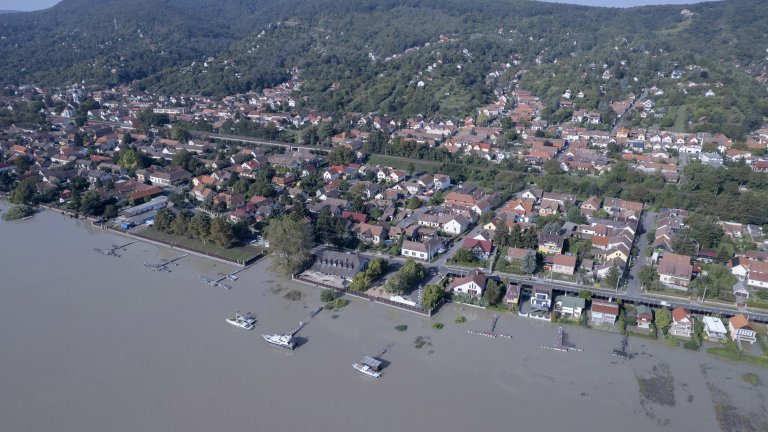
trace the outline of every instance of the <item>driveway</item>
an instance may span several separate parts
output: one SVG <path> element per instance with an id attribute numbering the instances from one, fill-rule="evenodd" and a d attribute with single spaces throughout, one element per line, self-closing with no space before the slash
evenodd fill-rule
<path id="1" fill-rule="evenodd" d="M 644 254 L 649 244 L 647 233 L 655 227 L 655 222 L 658 214 L 654 212 L 646 212 L 641 220 L 641 229 L 639 230 L 637 242 L 638 255 L 635 263 L 630 268 L 630 276 L 626 286 L 626 293 L 630 296 L 635 297 L 641 295 L 641 283 L 639 279 L 639 270 L 644 266 L 650 264 L 650 259 Z"/>

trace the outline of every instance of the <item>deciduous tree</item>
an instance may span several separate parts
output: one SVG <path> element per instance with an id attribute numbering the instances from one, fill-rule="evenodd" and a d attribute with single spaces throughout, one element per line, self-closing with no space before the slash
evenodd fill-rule
<path id="1" fill-rule="evenodd" d="M 270 242 L 270 254 L 272 257 L 272 268 L 282 274 L 288 276 L 300 270 L 309 257 L 312 244 L 312 234 L 309 226 L 300 221 L 287 217 L 282 217 L 278 218 L 272 218 L 264 231 L 266 239 Z"/>

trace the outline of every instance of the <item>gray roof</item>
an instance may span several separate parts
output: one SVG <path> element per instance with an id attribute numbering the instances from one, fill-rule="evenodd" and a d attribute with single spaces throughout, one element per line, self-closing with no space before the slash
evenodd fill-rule
<path id="1" fill-rule="evenodd" d="M 316 255 L 316 259 L 310 270 L 319 272 L 324 274 L 338 276 L 350 281 L 355 275 L 366 267 L 368 259 L 356 253 L 348 253 L 339 251 L 327 250 L 321 250 Z"/>

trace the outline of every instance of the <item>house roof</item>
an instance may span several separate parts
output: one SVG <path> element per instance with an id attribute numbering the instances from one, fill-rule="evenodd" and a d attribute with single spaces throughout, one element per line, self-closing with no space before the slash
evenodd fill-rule
<path id="1" fill-rule="evenodd" d="M 492 249 L 492 242 L 487 240 L 482 240 L 470 238 L 465 238 L 462 245 L 462 248 L 467 249 L 473 249 L 478 246 L 482 251 L 486 253 L 490 253 Z"/>
<path id="2" fill-rule="evenodd" d="M 322 250 L 317 253 L 317 258 L 310 269 L 326 274 L 330 274 L 342 277 L 346 279 L 350 279 L 359 272 L 362 267 L 367 263 L 368 259 L 355 253 L 348 253 L 339 251 L 327 250 Z"/>
<path id="3" fill-rule="evenodd" d="M 645 305 L 638 305 L 636 308 L 638 318 L 642 315 L 646 315 L 652 318 L 653 314 L 652 309 L 649 307 Z"/>
<path id="4" fill-rule="evenodd" d="M 617 316 L 619 315 L 619 308 L 618 304 L 610 302 L 603 302 L 593 301 L 592 304 L 591 309 L 593 312 L 597 312 L 605 314 L 611 314 Z"/>
<path id="5" fill-rule="evenodd" d="M 681 306 L 676 307 L 672 312 L 673 320 L 676 322 L 681 321 L 685 319 L 690 319 L 689 313 Z"/>
<path id="6" fill-rule="evenodd" d="M 528 251 L 529 249 L 510 247 L 508 250 L 507 256 L 511 259 L 520 259 L 524 257 Z"/>
<path id="7" fill-rule="evenodd" d="M 474 270 L 466 276 L 461 278 L 457 278 L 453 280 L 449 287 L 449 290 L 452 290 L 457 287 L 464 285 L 468 283 L 473 282 L 481 288 L 484 288 L 487 280 L 487 276 L 482 272 L 478 270 Z"/>
<path id="8" fill-rule="evenodd" d="M 747 318 L 742 314 L 737 314 L 729 320 L 730 325 L 735 329 L 746 329 L 753 330 Z"/>
<path id="9" fill-rule="evenodd" d="M 576 263 L 576 257 L 567 255 L 555 255 L 553 258 L 553 263 L 554 265 L 570 267 L 575 269 Z"/>
<path id="10" fill-rule="evenodd" d="M 563 295 L 556 298 L 555 301 L 561 303 L 562 307 L 577 308 L 584 308 L 586 303 L 585 299 L 580 297 Z"/>
<path id="11" fill-rule="evenodd" d="M 543 233 L 539 235 L 538 244 L 543 245 L 547 243 L 552 243 L 556 244 L 560 248 L 562 248 L 564 243 L 564 237 L 556 234 Z"/>
<path id="12" fill-rule="evenodd" d="M 726 329 L 720 318 L 713 317 L 709 316 L 704 316 L 702 319 L 704 326 L 711 331 L 719 333 L 726 333 Z"/>
<path id="13" fill-rule="evenodd" d="M 665 275 L 683 279 L 687 279 L 690 280 L 693 268 L 690 263 L 691 257 L 684 255 L 679 255 L 667 251 L 659 264 L 658 271 L 659 275 Z"/>

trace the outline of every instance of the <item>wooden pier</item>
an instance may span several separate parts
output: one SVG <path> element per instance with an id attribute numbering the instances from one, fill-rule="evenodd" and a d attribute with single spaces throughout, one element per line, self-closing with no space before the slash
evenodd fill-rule
<path id="1" fill-rule="evenodd" d="M 174 265 L 179 265 L 175 262 L 185 257 L 189 256 L 189 254 L 184 254 L 170 260 L 163 260 L 159 263 L 155 264 L 144 263 L 144 266 L 150 270 L 153 271 L 170 272 L 171 270 L 167 267 L 173 264 Z"/>
<path id="2" fill-rule="evenodd" d="M 492 338 L 496 338 L 498 337 L 508 339 L 512 339 L 513 336 L 494 332 L 500 315 L 494 315 L 489 330 L 485 331 L 468 330 L 468 333 L 471 334 L 483 336 Z"/>
<path id="3" fill-rule="evenodd" d="M 310 312 L 309 318 L 305 321 L 300 321 L 298 325 L 292 329 L 285 333 L 292 337 L 296 335 L 304 326 L 324 309 L 324 304 L 321 304 Z"/>
<path id="4" fill-rule="evenodd" d="M 555 345 L 549 346 L 541 346 L 542 349 L 548 349 L 563 352 L 567 352 L 574 351 L 581 352 L 584 350 L 569 343 L 567 334 L 564 329 L 562 325 L 558 327 L 558 336 L 557 341 Z"/>
<path id="5" fill-rule="evenodd" d="M 234 271 L 228 274 L 219 273 L 218 278 L 214 279 L 204 276 L 200 276 L 200 279 L 207 284 L 216 287 L 220 287 L 228 290 L 232 288 L 231 286 L 227 284 L 222 282 L 226 279 L 233 281 L 237 281 L 238 277 L 236 275 L 250 268 L 252 266 L 248 266 Z"/>
<path id="6" fill-rule="evenodd" d="M 139 241 L 133 241 L 122 245 L 118 245 L 114 244 L 109 248 L 104 248 L 102 249 L 98 248 L 94 248 L 94 252 L 95 251 L 102 254 L 108 256 L 118 257 L 122 256 L 116 252 L 119 250 L 125 251 L 125 248 L 128 246 L 138 242 Z"/>

